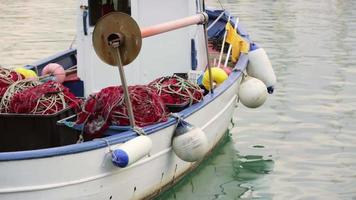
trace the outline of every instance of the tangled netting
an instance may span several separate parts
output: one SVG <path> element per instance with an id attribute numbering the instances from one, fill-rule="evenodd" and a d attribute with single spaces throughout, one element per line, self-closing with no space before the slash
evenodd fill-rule
<path id="1" fill-rule="evenodd" d="M 0 112 L 3 113 L 9 113 L 10 111 L 9 106 L 10 108 L 10 103 L 12 99 L 12 98 L 16 93 L 21 92 L 29 88 L 35 87 L 36 86 L 40 84 L 40 82 L 36 80 L 28 80 L 24 79 L 26 80 L 21 80 L 17 81 L 9 86 L 8 87 L 5 91 L 1 99 L 0 104 Z"/>
<path id="2" fill-rule="evenodd" d="M 86 101 L 83 107 L 83 111 L 78 114 L 77 124 L 81 124 L 84 123 L 84 132 L 91 138 L 100 137 L 107 128 L 111 125 L 120 125 L 122 126 L 129 125 L 129 120 L 127 108 L 124 99 L 123 89 L 121 86 L 117 87 L 113 86 L 113 87 L 104 88 L 100 92 L 90 96 Z M 128 87 L 133 108 L 134 116 L 136 125 L 141 127 L 160 122 L 167 121 L 168 113 L 160 97 L 150 88 L 146 86 L 137 85 Z"/>
<path id="3" fill-rule="evenodd" d="M 10 101 L 9 110 L 12 113 L 40 114 L 43 115 L 54 114 L 60 111 L 69 107 L 75 109 L 79 108 L 80 102 L 69 90 L 61 84 L 53 81 L 49 81 L 45 83 L 28 89 L 27 89 L 15 94 Z"/>
<path id="4" fill-rule="evenodd" d="M 0 67 L 0 97 L 2 97 L 6 91 L 8 87 L 9 86 L 15 82 L 19 80 L 21 80 L 25 78 L 20 74 L 16 72 L 6 68 Z"/>
<path id="5" fill-rule="evenodd" d="M 172 76 L 162 77 L 155 80 L 148 85 L 161 97 L 165 105 L 172 105 L 187 104 L 192 105 L 193 103 L 200 102 L 203 98 L 203 94 L 202 90 L 198 85 L 180 77 L 174 75 Z"/>

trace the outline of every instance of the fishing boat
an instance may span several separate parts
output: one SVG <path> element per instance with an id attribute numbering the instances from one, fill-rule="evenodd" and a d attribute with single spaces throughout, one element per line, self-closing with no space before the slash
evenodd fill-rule
<path id="1" fill-rule="evenodd" d="M 60 65 L 68 73 L 63 83 L 77 97 L 85 99 L 107 87 L 121 85 L 129 120 L 129 126 L 109 125 L 103 136 L 79 141 L 84 128 L 70 120 L 74 116 L 65 109 L 65 116 L 56 115 L 47 117 L 48 121 L 43 120 L 44 116 L 6 114 L 1 117 L 0 124 L 2 128 L 1 139 L 6 140 L 11 134 L 4 135 L 3 131 L 7 127 L 19 128 L 22 133 L 16 133 L 15 139 L 5 144 L 10 150 L 0 151 L 0 199 L 151 199 L 170 187 L 192 170 L 212 151 L 226 133 L 238 101 L 251 108 L 259 107 L 265 102 L 268 92 L 272 94 L 275 81 L 275 75 L 265 52 L 253 42 L 240 24 L 237 17 L 232 16 L 225 10 L 206 9 L 203 1 L 173 1 L 81 0 L 78 6 L 77 31 L 77 48 L 67 50 L 23 68 L 41 74 L 50 63 Z M 131 106 L 129 85 L 145 85 L 160 77 L 174 75 L 199 83 L 199 79 L 205 79 L 205 93 L 200 101 L 172 110 L 165 120 L 152 124 L 139 127 L 135 123 L 135 114 Z M 33 126 L 41 127 L 49 138 L 55 132 L 75 139 L 55 145 L 36 148 L 28 144 L 30 140 L 42 140 L 32 131 Z M 29 148 L 11 150 L 18 142 Z M 248 44 L 247 52 L 241 51 L 243 44 Z M 243 40 L 230 39 L 235 35 Z M 238 48 L 238 57 L 232 57 Z M 221 81 L 221 71 L 226 73 Z M 232 27 L 228 32 L 227 24 Z"/>

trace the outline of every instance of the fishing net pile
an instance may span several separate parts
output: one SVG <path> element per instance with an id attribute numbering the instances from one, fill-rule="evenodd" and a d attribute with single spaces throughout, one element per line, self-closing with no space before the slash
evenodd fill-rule
<path id="1" fill-rule="evenodd" d="M 84 104 L 82 112 L 78 114 L 77 124 L 84 124 L 84 132 L 94 137 L 100 137 L 107 128 L 111 125 L 116 125 L 125 126 L 129 125 L 129 120 L 127 107 L 124 100 L 123 88 L 120 86 L 113 86 L 102 89 L 99 93 L 91 95 Z M 166 121 L 168 116 L 168 113 L 161 99 L 150 87 L 138 85 L 128 87 L 134 114 L 136 125 L 140 127 Z"/>
<path id="2" fill-rule="evenodd" d="M 8 86 L 3 95 L 1 99 L 0 97 L 0 113 L 9 113 L 10 111 L 10 103 L 12 99 L 12 98 L 15 94 L 23 91 L 29 88 L 35 87 L 36 86 L 40 84 L 40 82 L 36 80 L 29 80 L 23 79 L 25 80 L 20 80 L 13 83 L 9 86 Z"/>
<path id="3" fill-rule="evenodd" d="M 18 113 L 33 114 L 48 115 L 57 113 L 67 108 L 72 108 L 76 109 L 80 107 L 80 102 L 69 90 L 61 84 L 53 81 L 48 81 L 48 82 L 32 87 L 30 87 L 14 94 L 11 99 L 8 108 L 10 113 Z"/>
<path id="4" fill-rule="evenodd" d="M 25 78 L 20 74 L 16 72 L 6 68 L 0 67 L 0 98 L 3 96 L 9 86 L 19 80 L 21 80 Z"/>
<path id="5" fill-rule="evenodd" d="M 149 85 L 162 99 L 166 106 L 175 105 L 191 105 L 195 103 L 200 102 L 203 98 L 203 91 L 198 85 L 180 77 L 175 75 L 172 76 L 162 77 L 155 80 L 149 84 Z"/>

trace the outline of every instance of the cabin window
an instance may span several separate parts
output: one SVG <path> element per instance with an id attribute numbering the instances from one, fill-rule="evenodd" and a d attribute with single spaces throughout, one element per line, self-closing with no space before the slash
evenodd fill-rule
<path id="1" fill-rule="evenodd" d="M 119 12 L 123 12 L 127 14 L 131 15 L 131 1 L 129 0 L 89 0 L 89 16 L 90 16 L 89 20 L 90 26 L 94 26 L 99 19 L 101 17 L 108 13 L 117 11 Z"/>

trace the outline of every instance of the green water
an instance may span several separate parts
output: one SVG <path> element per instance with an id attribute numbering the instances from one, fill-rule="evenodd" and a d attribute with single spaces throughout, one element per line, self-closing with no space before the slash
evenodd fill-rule
<path id="1" fill-rule="evenodd" d="M 356 194 L 356 0 L 327 0 L 323 1 L 309 0 L 221 0 L 222 5 L 233 14 L 240 17 L 240 21 L 250 34 L 253 40 L 259 43 L 268 53 L 278 78 L 275 94 L 269 97 L 264 106 L 255 110 L 239 107 L 234 117 L 235 126 L 231 130 L 230 139 L 206 162 L 195 172 L 175 187 L 162 195 L 159 199 L 269 199 L 279 200 L 294 199 L 312 200 L 317 199 L 335 199 L 356 200 Z M 208 4 L 217 7 L 221 5 L 212 0 Z"/>
<path id="2" fill-rule="evenodd" d="M 280 200 L 291 199 L 314 200 L 335 199 L 356 200 L 356 194 L 356 1 L 351 0 L 221 0 L 222 5 L 234 15 L 239 16 L 241 24 L 247 29 L 253 39 L 266 49 L 278 78 L 275 94 L 271 95 L 263 107 L 253 110 L 239 106 L 233 119 L 235 125 L 230 131 L 230 135 L 212 156 L 195 171 L 174 187 L 157 198 L 161 200 L 170 199 L 186 200 L 195 199 L 268 199 Z M 18 67 L 68 48 L 75 34 L 77 2 L 72 0 L 50 1 L 31 0 L 27 1 L 0 0 L 0 65 Z M 208 0 L 207 5 L 221 7 L 215 0 Z"/>
<path id="3" fill-rule="evenodd" d="M 263 178 L 264 176 L 272 171 L 274 163 L 271 159 L 263 157 L 259 155 L 242 155 L 234 149 L 232 140 L 230 135 L 227 135 L 210 157 L 206 160 L 195 170 L 187 176 L 171 189 L 165 192 L 156 199 L 159 200 L 182 199 L 237 199 L 241 197 L 249 197 L 253 188 L 251 184 L 256 180 Z"/>

